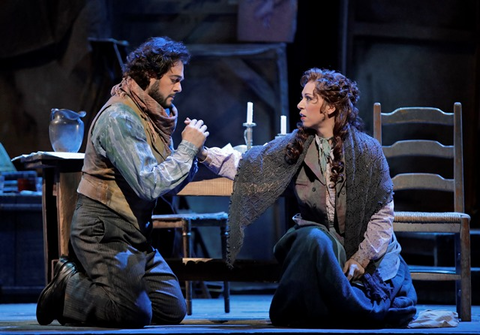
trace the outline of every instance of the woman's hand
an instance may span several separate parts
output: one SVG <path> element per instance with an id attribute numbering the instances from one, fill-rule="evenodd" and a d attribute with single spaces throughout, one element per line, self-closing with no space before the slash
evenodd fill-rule
<path id="1" fill-rule="evenodd" d="M 349 281 L 353 280 L 357 280 L 361 278 L 364 275 L 365 271 L 364 267 L 359 264 L 359 263 L 352 259 L 349 259 L 345 264 L 343 270 L 344 273 Z"/>
<path id="2" fill-rule="evenodd" d="M 197 154 L 197 159 L 198 157 L 199 162 L 204 162 L 207 157 L 208 153 L 205 147 L 203 146 L 204 147 L 200 148 Z"/>

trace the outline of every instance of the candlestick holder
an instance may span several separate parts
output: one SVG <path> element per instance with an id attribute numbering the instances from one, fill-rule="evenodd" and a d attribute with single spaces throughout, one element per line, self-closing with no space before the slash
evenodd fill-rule
<path id="1" fill-rule="evenodd" d="M 253 123 L 243 123 L 243 126 L 247 128 L 246 129 L 244 132 L 244 138 L 246 145 L 248 151 L 252 146 L 253 144 L 253 130 L 252 128 L 256 126 L 256 123 L 252 122 Z"/>

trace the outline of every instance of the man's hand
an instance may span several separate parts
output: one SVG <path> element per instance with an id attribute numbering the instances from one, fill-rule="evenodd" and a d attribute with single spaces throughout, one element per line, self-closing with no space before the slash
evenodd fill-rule
<path id="1" fill-rule="evenodd" d="M 209 132 L 207 131 L 207 127 L 202 120 L 195 120 L 197 119 L 190 120 L 188 117 L 185 121 L 186 126 L 182 133 L 182 139 L 190 142 L 200 149 L 202 148 L 204 144 L 206 139 L 209 135 Z"/>
<path id="2" fill-rule="evenodd" d="M 352 259 L 349 259 L 345 264 L 343 270 L 344 273 L 349 281 L 353 280 L 357 280 L 361 278 L 364 274 L 365 270 L 359 263 Z"/>

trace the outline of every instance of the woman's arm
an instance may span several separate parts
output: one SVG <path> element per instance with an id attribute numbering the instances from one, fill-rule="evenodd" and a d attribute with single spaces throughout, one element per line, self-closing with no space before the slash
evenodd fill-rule
<path id="1" fill-rule="evenodd" d="M 358 251 L 351 257 L 358 261 L 363 266 L 367 266 L 371 260 L 377 260 L 384 255 L 390 242 L 391 242 L 393 233 L 394 207 L 393 200 L 388 203 L 373 216 L 368 224 L 367 229 L 364 235 L 364 239 L 360 245 Z"/>
<path id="2" fill-rule="evenodd" d="M 209 148 L 204 147 L 198 155 L 199 161 L 204 164 L 207 168 L 216 174 L 233 180 L 235 177 L 239 163 L 243 155 L 229 145 L 222 148 L 215 147 Z"/>
<path id="3" fill-rule="evenodd" d="M 376 213 L 372 217 L 368 224 L 364 237 L 357 251 L 345 265 L 344 270 L 346 274 L 354 279 L 357 279 L 363 275 L 365 269 L 372 260 L 377 260 L 384 255 L 392 239 L 393 233 L 394 205 L 393 200 L 392 200 Z"/>

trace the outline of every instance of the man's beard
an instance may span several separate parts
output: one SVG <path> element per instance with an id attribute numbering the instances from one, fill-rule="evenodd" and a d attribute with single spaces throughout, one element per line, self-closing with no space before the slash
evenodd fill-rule
<path id="1" fill-rule="evenodd" d="M 148 89 L 147 93 L 164 108 L 167 109 L 171 107 L 171 104 L 167 103 L 167 98 L 166 98 L 161 94 L 159 92 L 159 81 L 157 81 Z"/>

